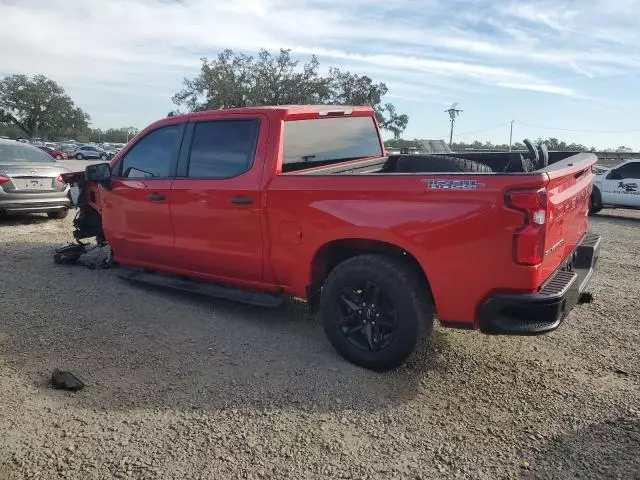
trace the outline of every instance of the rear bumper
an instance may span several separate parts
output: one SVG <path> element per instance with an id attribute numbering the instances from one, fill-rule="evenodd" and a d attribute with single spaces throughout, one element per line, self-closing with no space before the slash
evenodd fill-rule
<path id="1" fill-rule="evenodd" d="M 52 198 L 42 199 L 33 198 L 21 199 L 17 201 L 13 199 L 2 199 L 0 196 L 0 212 L 13 213 L 42 213 L 59 211 L 71 207 L 71 203 L 68 197 L 60 194 Z"/>
<path id="2" fill-rule="evenodd" d="M 479 327 L 483 333 L 521 335 L 532 335 L 545 333 L 556 329 L 576 304 L 589 300 L 584 293 L 593 273 L 598 256 L 601 239 L 599 235 L 587 234 L 571 255 L 565 261 L 561 267 L 553 273 L 536 294 L 499 294 L 488 298 L 481 307 L 479 314 Z"/>

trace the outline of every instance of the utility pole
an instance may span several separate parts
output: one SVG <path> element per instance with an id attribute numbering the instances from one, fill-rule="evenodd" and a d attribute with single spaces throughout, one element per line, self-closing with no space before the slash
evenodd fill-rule
<path id="1" fill-rule="evenodd" d="M 512 144 L 513 132 L 514 120 L 511 120 L 510 124 L 510 128 L 509 147 L 509 152 L 513 151 L 512 150 Z"/>
<path id="2" fill-rule="evenodd" d="M 449 114 L 450 118 L 451 127 L 450 130 L 450 136 L 449 147 L 452 147 L 453 130 L 456 117 L 464 110 L 458 109 L 456 108 L 458 104 L 456 101 L 449 109 L 445 110 L 445 112 Z"/>

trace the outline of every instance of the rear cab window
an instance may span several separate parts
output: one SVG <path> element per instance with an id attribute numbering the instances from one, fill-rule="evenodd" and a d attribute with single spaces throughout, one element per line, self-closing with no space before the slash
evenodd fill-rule
<path id="1" fill-rule="evenodd" d="M 383 156 L 383 152 L 374 118 L 370 116 L 362 117 L 333 117 L 299 120 L 292 120 L 284 122 L 284 149 L 282 165 L 282 173 L 293 172 L 357 159 Z"/>
<path id="2" fill-rule="evenodd" d="M 11 163 L 28 162 L 51 163 L 55 163 L 55 160 L 49 155 L 37 147 L 22 144 L 15 142 L 17 143 L 0 143 L 0 163 L 6 162 Z"/>

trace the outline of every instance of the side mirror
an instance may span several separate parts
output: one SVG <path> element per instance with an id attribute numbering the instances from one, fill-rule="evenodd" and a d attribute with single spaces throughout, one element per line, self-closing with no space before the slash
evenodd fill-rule
<path id="1" fill-rule="evenodd" d="M 623 179 L 621 174 L 616 170 L 612 170 L 607 177 L 608 179 L 615 180 L 621 180 Z"/>
<path id="2" fill-rule="evenodd" d="M 110 167 L 109 163 L 99 163 L 97 164 L 93 164 L 86 167 L 85 172 L 86 179 L 89 181 L 93 181 L 106 187 L 107 188 L 111 188 L 111 174 Z"/>

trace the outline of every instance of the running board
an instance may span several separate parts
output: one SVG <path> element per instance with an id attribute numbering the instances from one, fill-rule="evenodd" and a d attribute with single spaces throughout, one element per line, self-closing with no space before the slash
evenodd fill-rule
<path id="1" fill-rule="evenodd" d="M 120 267 L 118 277 L 132 282 L 180 291 L 257 306 L 270 308 L 274 308 L 278 307 L 284 303 L 285 297 L 281 295 L 262 292 L 258 291 L 241 289 L 179 276 L 168 274 L 151 272 L 138 269 L 124 268 Z"/>

